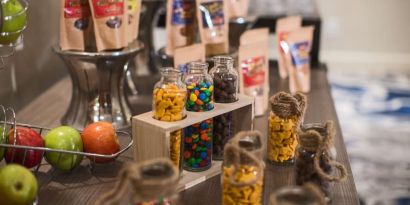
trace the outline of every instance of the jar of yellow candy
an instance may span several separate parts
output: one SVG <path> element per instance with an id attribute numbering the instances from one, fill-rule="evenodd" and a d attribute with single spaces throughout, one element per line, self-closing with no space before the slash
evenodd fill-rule
<path id="1" fill-rule="evenodd" d="M 178 121 L 184 119 L 186 115 L 185 105 L 186 101 L 187 92 L 185 83 L 182 82 L 182 74 L 180 70 L 175 69 L 171 67 L 160 68 L 160 72 L 162 76 L 159 82 L 156 83 L 154 88 L 153 95 L 153 117 L 158 120 L 171 122 L 172 121 Z M 182 130 L 178 130 L 170 133 L 170 157 L 174 164 L 176 166 L 182 171 L 181 155 L 182 143 Z"/>
<path id="2" fill-rule="evenodd" d="M 271 106 L 271 110 L 268 122 L 269 123 L 267 153 L 267 157 L 270 162 L 282 164 L 293 164 L 294 161 L 295 151 L 297 144 L 297 128 L 302 122 L 305 111 L 306 100 L 306 96 L 300 93 L 294 95 L 284 92 L 279 92 L 270 98 Z"/>
<path id="3" fill-rule="evenodd" d="M 249 135 L 244 135 L 239 139 L 235 140 L 235 138 L 229 143 L 225 145 L 224 154 L 224 160 L 222 168 L 221 180 L 222 186 L 222 205 L 250 204 L 254 205 L 258 205 L 262 204 L 262 194 L 264 173 L 263 171 L 265 167 L 259 150 L 262 150 L 262 143 L 260 143 L 260 138 L 253 133 L 249 133 Z"/>

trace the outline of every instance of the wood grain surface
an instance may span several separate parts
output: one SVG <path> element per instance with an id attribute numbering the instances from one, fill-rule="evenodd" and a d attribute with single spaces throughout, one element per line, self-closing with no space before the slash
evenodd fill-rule
<path id="1" fill-rule="evenodd" d="M 100 165 L 91 170 L 87 166 L 89 160 L 84 160 L 81 166 L 70 173 L 63 173 L 53 170 L 47 165 L 43 166 L 40 172 L 37 174 L 41 187 L 39 195 L 39 205 L 48 204 L 52 205 L 71 204 L 79 205 L 84 204 L 92 204 L 98 196 L 114 187 L 116 176 L 122 165 L 128 161 L 132 160 L 132 151 L 130 150 L 120 157 L 117 161 L 106 166 Z M 346 150 L 337 117 L 326 74 L 326 67 L 322 64 L 319 69 L 312 69 L 312 90 L 308 96 L 308 105 L 305 123 L 314 122 L 322 122 L 326 120 L 334 120 L 337 133 L 335 140 L 335 145 L 337 152 L 337 160 L 345 165 L 348 171 L 348 179 L 344 183 L 336 184 L 333 188 L 333 199 L 332 204 L 337 205 L 350 205 L 359 204 L 358 198 Z M 24 108 L 17 115 L 18 121 L 24 123 L 30 123 L 47 127 L 52 127 L 60 125 L 60 120 L 68 106 L 71 90 L 70 79 L 67 77 L 50 88 Z M 210 179 L 191 188 L 180 193 L 180 204 L 189 205 L 215 205 L 220 204 L 221 196 L 220 176 L 218 175 Z M 281 187 L 294 184 L 294 170 L 292 166 L 277 166 L 267 163 L 264 181 L 264 204 L 268 204 L 269 194 Z M 277 74 L 276 66 L 272 64 L 270 73 L 271 95 L 281 90 L 288 91 L 288 84 L 287 80 L 280 80 Z M 261 131 L 266 135 L 267 131 L 267 120 L 268 114 L 264 116 L 255 118 L 254 128 Z"/>

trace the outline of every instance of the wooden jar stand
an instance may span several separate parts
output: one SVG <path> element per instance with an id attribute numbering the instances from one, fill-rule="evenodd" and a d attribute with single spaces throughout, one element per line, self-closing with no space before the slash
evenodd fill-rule
<path id="1" fill-rule="evenodd" d="M 170 133 L 177 130 L 182 129 L 189 126 L 226 113 L 233 112 L 234 125 L 234 133 L 244 130 L 252 130 L 254 115 L 254 101 L 253 97 L 243 95 L 239 95 L 239 101 L 232 103 L 215 103 L 215 107 L 213 110 L 206 112 L 187 112 L 187 117 L 181 121 L 169 122 L 160 121 L 153 118 L 153 112 L 148 112 L 132 117 L 132 131 L 134 142 L 134 159 L 138 162 L 155 158 L 165 157 L 170 158 Z M 183 171 L 181 179 L 178 186 L 178 190 L 181 191 L 190 188 L 220 173 L 222 161 L 214 161 L 213 159 L 211 168 L 202 172 L 197 172 Z"/>

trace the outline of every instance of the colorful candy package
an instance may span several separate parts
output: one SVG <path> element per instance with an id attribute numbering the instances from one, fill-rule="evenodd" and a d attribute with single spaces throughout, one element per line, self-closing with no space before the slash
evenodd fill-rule
<path id="1" fill-rule="evenodd" d="M 237 17 L 245 17 L 248 15 L 249 1 L 250 0 L 228 0 L 227 3 L 228 3 L 229 15 L 229 19 Z"/>
<path id="2" fill-rule="evenodd" d="M 300 28 L 302 23 L 302 18 L 299 16 L 292 16 L 288 17 L 282 18 L 276 21 L 276 39 L 277 45 L 278 61 L 279 73 L 281 78 L 287 78 L 288 76 L 288 68 L 286 67 L 285 54 L 283 49 L 281 45 L 284 44 L 290 31 Z"/>
<path id="3" fill-rule="evenodd" d="M 128 42 L 129 43 L 130 43 L 136 40 L 138 36 L 139 26 L 140 15 L 141 7 L 141 0 L 127 0 L 127 8 L 128 22 L 128 26 L 126 27 L 126 31 Z"/>
<path id="4" fill-rule="evenodd" d="M 167 42 L 165 52 L 168 55 L 173 56 L 174 52 L 176 48 L 190 45 L 194 42 L 195 38 L 196 19 L 195 14 L 197 5 L 195 0 L 167 0 L 167 13 L 166 22 Z"/>
<path id="5" fill-rule="evenodd" d="M 89 0 L 90 5 L 94 24 L 94 29 L 96 41 L 97 49 L 99 51 L 124 48 L 128 43 L 126 29 L 128 25 L 128 15 L 126 11 L 126 4 L 125 0 Z"/>
<path id="6" fill-rule="evenodd" d="M 228 7 L 227 0 L 199 0 L 199 8 L 197 11 L 198 24 L 202 43 L 206 45 L 206 56 L 212 56 L 217 55 L 224 54 L 228 53 L 229 45 L 228 35 L 229 27 L 229 23 Z"/>
<path id="7" fill-rule="evenodd" d="M 187 73 L 187 63 L 195 61 L 205 62 L 205 48 L 203 44 L 192 44 L 194 45 L 179 48 L 175 50 L 174 55 L 174 67 L 179 69 L 181 70 L 183 74 Z"/>
<path id="8" fill-rule="evenodd" d="M 240 93 L 255 97 L 255 115 L 259 116 L 264 114 L 268 107 L 269 89 L 269 85 L 268 42 L 269 28 L 262 28 L 260 29 L 247 30 L 241 37 L 238 58 L 239 58 L 238 65 L 240 80 Z"/>
<path id="9" fill-rule="evenodd" d="M 90 7 L 88 1 L 89 0 L 61 0 L 60 28 L 60 44 L 61 50 L 73 50 L 82 51 L 86 50 L 87 44 L 91 42 L 92 30 L 92 23 Z"/>
<path id="10" fill-rule="evenodd" d="M 306 93 L 310 91 L 310 57 L 309 53 L 312 46 L 314 26 L 307 26 L 297 30 L 291 31 L 288 35 L 284 48 L 286 55 L 286 64 L 288 68 L 289 74 L 289 88 L 291 93 L 295 93 L 299 91 Z"/>

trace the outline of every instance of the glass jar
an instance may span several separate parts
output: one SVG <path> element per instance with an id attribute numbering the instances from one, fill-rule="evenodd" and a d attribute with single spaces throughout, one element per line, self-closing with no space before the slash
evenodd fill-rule
<path id="1" fill-rule="evenodd" d="M 297 127 L 301 122 L 304 114 L 306 101 L 306 97 L 299 93 L 293 95 L 283 92 L 279 92 L 271 98 L 271 110 L 268 122 L 269 126 L 268 135 L 267 157 L 270 162 L 278 164 L 293 164 L 294 162 L 295 151 L 297 144 Z"/>
<path id="2" fill-rule="evenodd" d="M 199 112 L 209 111 L 214 109 L 214 88 L 213 81 L 211 77 L 208 73 L 208 64 L 199 62 L 190 62 L 188 65 L 188 73 L 184 77 L 184 81 L 187 87 L 187 95 L 186 110 L 190 111 Z"/>
<path id="3" fill-rule="evenodd" d="M 186 100 L 186 86 L 181 79 L 182 73 L 178 70 L 171 67 L 160 68 L 161 77 L 160 81 L 155 84 L 153 94 L 153 108 L 154 118 L 161 121 L 178 121 L 184 119 L 186 116 L 185 106 Z M 176 166 L 182 171 L 181 157 L 182 139 L 182 130 L 178 130 L 170 133 L 170 157 L 174 164 Z"/>
<path id="4" fill-rule="evenodd" d="M 320 124 L 316 123 L 303 125 L 299 133 L 299 143 L 296 154 L 295 172 L 296 172 L 296 185 L 302 185 L 308 182 L 313 183 L 318 186 L 325 196 L 326 203 L 331 201 L 331 187 L 333 183 L 342 181 L 346 179 L 347 172 L 344 166 L 333 159 L 331 152 L 333 145 L 333 139 L 334 131 L 332 122 L 326 122 L 328 123 Z M 340 174 L 339 176 L 332 175 L 335 168 L 338 169 Z"/>
<path id="5" fill-rule="evenodd" d="M 214 84 L 214 97 L 216 103 L 230 103 L 238 101 L 238 75 L 237 71 L 233 67 L 233 58 L 229 56 L 217 56 L 213 58 L 214 63 L 214 67 L 209 72 L 212 77 Z M 218 160 L 223 160 L 223 150 L 226 143 L 228 141 L 233 137 L 234 133 L 234 125 L 233 121 L 232 112 L 223 114 L 214 118 L 214 129 L 213 152 L 213 159 Z"/>
<path id="6" fill-rule="evenodd" d="M 262 161 L 251 152 L 234 144 L 228 143 L 225 147 L 224 160 L 221 177 L 222 189 L 222 205 L 242 204 L 262 205 L 263 174 L 264 166 Z"/>
<path id="7" fill-rule="evenodd" d="M 302 186 L 296 186 L 284 187 L 276 191 L 270 195 L 270 205 L 325 205 L 326 203 L 322 193 L 318 188 L 318 187 L 311 183 L 307 183 Z"/>
<path id="8" fill-rule="evenodd" d="M 233 64 L 234 62 L 232 57 L 228 56 L 217 56 L 213 58 L 214 62 L 214 66 L 209 73 L 212 77 L 214 84 L 215 89 L 214 90 L 214 98 L 216 103 L 230 103 L 238 101 L 238 93 L 239 89 L 238 84 L 238 72 L 234 69 Z"/>
<path id="9" fill-rule="evenodd" d="M 206 120 L 187 127 L 186 126 L 184 135 L 184 140 L 183 169 L 190 171 L 202 171 L 206 170 L 210 168 L 212 164 L 212 146 L 213 122 L 212 118 L 207 120 Z"/>

